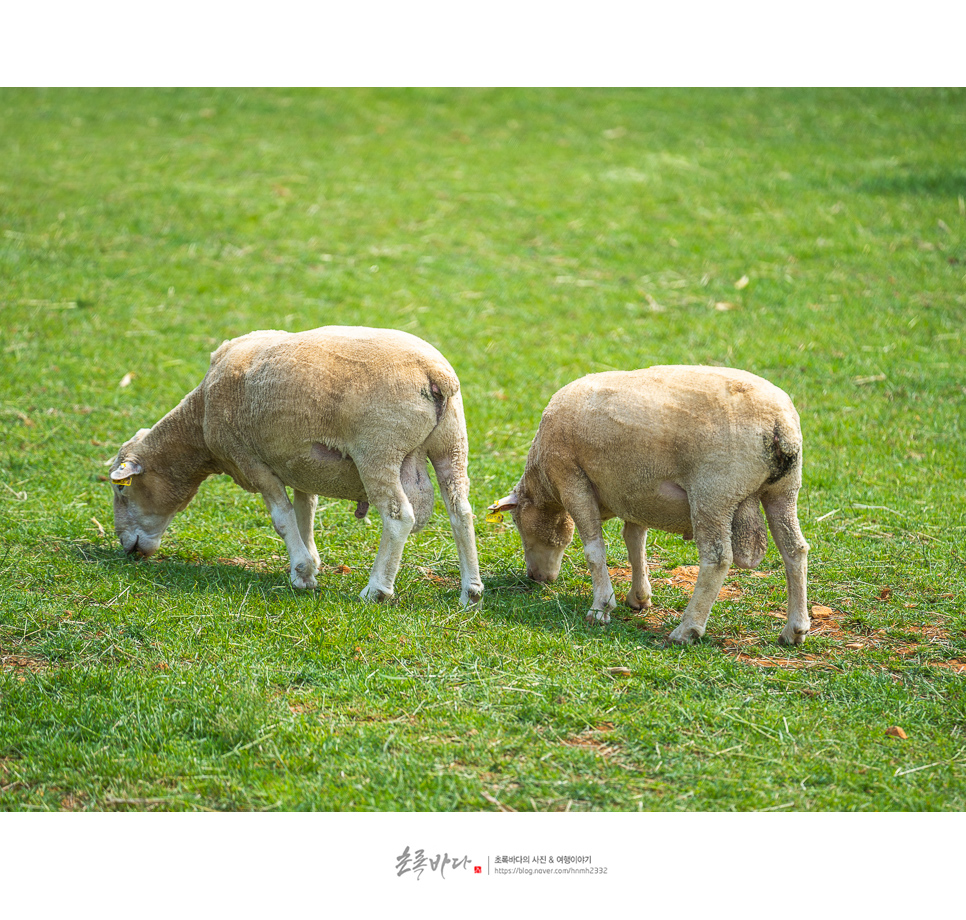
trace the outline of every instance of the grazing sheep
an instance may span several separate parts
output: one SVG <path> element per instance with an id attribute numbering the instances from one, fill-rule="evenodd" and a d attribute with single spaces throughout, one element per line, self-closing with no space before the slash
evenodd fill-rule
<path id="1" fill-rule="evenodd" d="M 379 329 L 331 326 L 300 333 L 259 331 L 225 342 L 214 353 L 203 382 L 152 428 L 141 430 L 121 448 L 109 472 L 114 491 L 115 529 L 126 552 L 151 556 L 175 514 L 186 507 L 206 477 L 224 472 L 243 488 L 262 495 L 290 556 L 292 585 L 314 589 L 320 561 L 312 530 L 318 495 L 357 501 L 356 515 L 363 518 L 370 503 L 379 511 L 383 526 L 379 549 L 363 599 L 382 600 L 392 596 L 406 537 L 424 526 L 432 514 L 434 494 L 426 459 L 433 463 L 457 544 L 464 606 L 480 604 L 483 588 L 479 573 L 467 472 L 468 447 L 459 381 L 450 364 L 431 345 L 408 333 Z M 294 503 L 289 501 L 286 486 L 293 490 Z"/>
<path id="2" fill-rule="evenodd" d="M 588 622 L 607 624 L 616 601 L 607 567 L 601 521 L 617 516 L 624 521 L 623 533 L 632 571 L 632 585 L 625 602 L 636 610 L 652 605 L 645 555 L 645 540 L 648 527 L 679 534 L 696 541 L 700 563 L 694 594 L 670 640 L 683 644 L 702 637 L 714 601 L 731 565 L 754 569 L 764 556 L 767 540 L 761 505 L 785 565 L 788 592 L 788 615 L 781 642 L 800 645 L 810 626 L 806 605 L 806 562 L 808 547 L 799 527 L 796 509 L 802 466 L 802 441 L 799 418 L 787 393 L 761 378 L 736 369 L 695 366 L 657 366 L 642 370 L 591 374 L 569 384 L 555 394 L 545 410 L 530 449 L 524 474 L 509 496 L 489 507 L 492 514 L 510 510 L 522 538 L 528 576 L 541 583 L 555 580 L 576 524 L 592 575 L 594 594 Z"/>

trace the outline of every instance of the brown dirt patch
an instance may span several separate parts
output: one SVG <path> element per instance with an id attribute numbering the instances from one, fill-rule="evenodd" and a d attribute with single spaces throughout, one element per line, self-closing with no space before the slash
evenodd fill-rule
<path id="1" fill-rule="evenodd" d="M 628 566 L 616 566 L 607 568 L 612 579 L 616 581 L 623 581 L 630 582 L 632 578 L 632 569 Z M 648 561 L 647 566 L 649 573 L 654 570 L 661 567 L 662 563 L 653 561 Z"/>
<path id="2" fill-rule="evenodd" d="M 226 557 L 219 557 L 216 561 L 220 564 L 228 566 L 240 567 L 251 571 L 275 573 L 281 570 L 286 570 L 289 565 L 288 559 L 278 554 L 269 555 L 271 556 L 255 559 L 238 556 Z M 353 570 L 345 564 L 338 565 L 320 565 L 319 574 L 351 574 Z"/>
<path id="3" fill-rule="evenodd" d="M 670 630 L 675 622 L 681 615 L 679 611 L 668 608 L 653 607 L 638 611 L 633 611 L 626 607 L 620 607 L 610 613 L 612 617 L 617 616 L 621 619 L 634 625 L 639 629 L 656 634 L 663 633 Z"/>
<path id="4" fill-rule="evenodd" d="M 218 564 L 229 566 L 238 567 L 253 571 L 264 572 L 277 569 L 280 559 L 275 557 L 256 559 L 250 559 L 239 556 L 231 557 L 220 557 L 216 560 Z"/>
<path id="5" fill-rule="evenodd" d="M 52 666 L 48 661 L 34 656 L 8 653 L 0 649 L 0 669 L 18 672 L 22 675 L 26 673 L 37 673 L 48 669 Z"/>
<path id="6" fill-rule="evenodd" d="M 654 579 L 653 583 L 674 587 L 688 595 L 693 594 L 700 566 L 695 565 L 678 566 L 671 571 L 669 577 Z M 717 600 L 739 598 L 743 593 L 740 587 L 732 583 L 725 583 L 717 595 Z"/>
<path id="7" fill-rule="evenodd" d="M 806 669 L 811 668 L 839 668 L 835 660 L 843 655 L 873 652 L 884 653 L 894 659 L 894 666 L 899 668 L 906 659 L 917 656 L 928 666 L 948 670 L 958 674 L 966 673 L 966 657 L 948 659 L 951 641 L 947 624 L 941 620 L 925 623 L 870 628 L 863 626 L 855 608 L 845 601 L 846 611 L 815 603 L 810 608 L 811 630 L 803 648 L 762 654 L 760 648 L 774 646 L 778 632 L 744 630 L 716 640 L 714 627 L 715 615 L 713 609 L 706 638 L 716 642 L 724 652 L 744 664 L 764 668 Z M 655 637 L 666 638 L 667 633 L 677 625 L 681 615 L 679 610 L 656 607 L 634 612 L 620 607 L 612 615 Z M 652 583 L 670 585 L 690 595 L 697 575 L 698 566 L 681 566 L 671 571 L 668 578 L 652 579 Z M 753 617 L 768 617 L 784 625 L 788 613 L 780 609 L 768 611 L 752 611 Z M 741 587 L 726 585 L 719 597 L 741 597 Z M 809 638 L 823 638 L 831 641 L 819 651 L 809 647 Z M 744 577 L 767 577 L 771 572 L 751 572 Z M 893 667 L 879 659 L 878 666 Z M 619 574 L 623 571 L 617 568 L 612 574 Z"/>
<path id="8" fill-rule="evenodd" d="M 955 660 L 943 661 L 935 661 L 929 662 L 930 666 L 950 669 L 959 674 L 966 674 L 966 660 L 960 659 L 953 659 Z"/>
<path id="9" fill-rule="evenodd" d="M 619 748 L 615 745 L 607 743 L 606 737 L 614 728 L 614 723 L 606 722 L 592 728 L 588 728 L 575 735 L 562 739 L 561 743 L 567 746 L 592 750 L 604 757 L 611 757 L 619 754 Z"/>
<path id="10" fill-rule="evenodd" d="M 785 668 L 796 669 L 820 667 L 828 667 L 828 663 L 819 656 L 812 654 L 804 654 L 794 658 L 780 655 L 772 656 L 753 656 L 733 648 L 726 648 L 725 651 L 731 653 L 740 662 L 764 668 Z"/>
<path id="11" fill-rule="evenodd" d="M 79 811 L 84 809 L 85 805 L 85 798 L 83 794 L 67 793 L 60 800 L 60 811 Z"/>
<path id="12" fill-rule="evenodd" d="M 290 701 L 286 701 L 289 709 L 293 714 L 311 714 L 317 712 L 319 708 L 318 702 L 314 700 L 298 701 Z"/>
<path id="13" fill-rule="evenodd" d="M 813 605 L 810 609 L 811 626 L 809 636 L 827 638 L 834 643 L 833 647 L 817 652 L 793 652 L 771 656 L 747 654 L 741 646 L 770 641 L 770 637 L 760 638 L 751 633 L 729 641 L 724 650 L 741 662 L 760 667 L 806 668 L 811 667 L 835 667 L 829 659 L 843 650 L 854 652 L 878 651 L 894 657 L 897 666 L 906 658 L 916 655 L 929 656 L 939 649 L 949 646 L 949 632 L 944 623 L 932 623 L 870 629 L 864 629 L 850 620 L 851 614 L 823 605 Z M 966 660 L 927 660 L 928 666 L 949 669 L 957 673 L 966 673 Z M 781 611 L 758 614 L 785 621 L 787 614 Z"/>
<path id="14" fill-rule="evenodd" d="M 451 587 L 458 583 L 458 580 L 452 577 L 440 575 L 430 568 L 418 565 L 417 569 L 421 579 L 440 586 Z"/>
<path id="15" fill-rule="evenodd" d="M 674 587 L 688 595 L 692 595 L 700 567 L 696 565 L 685 565 L 677 567 L 671 571 L 667 577 L 650 578 L 652 585 L 660 585 Z M 617 582 L 630 582 L 632 578 L 632 569 L 628 566 L 615 566 L 608 569 L 612 579 Z M 723 586 L 718 595 L 718 599 L 730 599 L 740 597 L 743 593 L 741 588 L 736 584 L 730 583 Z M 648 562 L 648 569 L 652 570 L 661 567 L 660 562 Z M 753 572 L 752 577 L 767 577 L 768 572 Z"/>

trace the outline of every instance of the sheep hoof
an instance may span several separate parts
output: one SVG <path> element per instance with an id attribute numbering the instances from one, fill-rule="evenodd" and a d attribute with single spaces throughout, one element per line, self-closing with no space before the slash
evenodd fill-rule
<path id="1" fill-rule="evenodd" d="M 687 645 L 699 640 L 705 631 L 695 626 L 686 626 L 681 624 L 669 634 L 668 638 L 670 642 L 678 645 Z"/>
<path id="2" fill-rule="evenodd" d="M 379 602 L 384 602 L 390 599 L 393 594 L 392 590 L 388 591 L 369 583 L 360 594 L 360 598 L 366 601 Z"/>
<path id="3" fill-rule="evenodd" d="M 318 571 L 318 567 L 311 558 L 292 565 L 290 573 L 291 582 L 294 587 L 300 589 L 315 589 L 318 585 L 314 574 Z"/>
<path id="4" fill-rule="evenodd" d="M 808 631 L 807 629 L 803 631 L 786 626 L 781 633 L 779 637 L 779 643 L 783 645 L 792 645 L 797 646 L 803 644 L 806 635 Z"/>
<path id="5" fill-rule="evenodd" d="M 629 592 L 626 597 L 626 602 L 627 606 L 635 610 L 641 610 L 653 607 L 650 595 L 643 598 L 638 597 L 631 592 Z"/>
<path id="6" fill-rule="evenodd" d="M 482 605 L 483 589 L 481 585 L 473 588 L 465 589 L 461 594 L 460 602 L 462 607 L 469 609 L 479 609 Z"/>
<path id="7" fill-rule="evenodd" d="M 587 624 L 593 626 L 605 626 L 609 624 L 611 619 L 608 611 L 591 609 L 586 615 L 585 619 Z"/>
<path id="8" fill-rule="evenodd" d="M 291 572 L 291 582 L 293 586 L 298 589 L 309 590 L 317 588 L 317 581 L 314 574 L 302 575 L 295 571 Z"/>

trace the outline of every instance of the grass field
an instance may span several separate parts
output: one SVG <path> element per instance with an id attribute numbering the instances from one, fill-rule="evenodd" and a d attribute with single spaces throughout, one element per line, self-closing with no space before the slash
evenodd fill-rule
<path id="1" fill-rule="evenodd" d="M 797 810 L 963 810 L 966 806 L 966 340 L 966 91 L 587 90 L 179 91 L 0 90 L 0 810 Z M 305 329 L 331 323 L 400 327 L 428 339 L 448 357 L 462 379 L 471 449 L 472 499 L 486 595 L 482 611 L 461 612 L 455 548 L 440 501 L 431 525 L 407 544 L 395 603 L 371 607 L 357 600 L 378 546 L 379 525 L 355 520 L 349 502 L 319 502 L 320 589 L 307 595 L 290 588 L 285 553 L 261 501 L 222 477 L 207 481 L 150 562 L 129 561 L 114 538 L 106 462 L 137 429 L 152 425 L 200 380 L 220 341 L 259 328 Z M 516 482 L 543 407 L 560 385 L 588 372 L 658 363 L 706 363 L 744 367 L 784 387 L 799 408 L 806 444 L 800 515 L 810 550 L 812 632 L 800 649 L 777 645 L 785 601 L 784 572 L 772 542 L 759 573 L 731 573 L 700 644 L 683 650 L 664 642 L 687 603 L 696 550 L 676 536 L 651 534 L 656 607 L 645 616 L 625 609 L 605 631 L 583 625 L 591 588 L 579 541 L 568 551 L 559 582 L 540 589 L 525 580 L 520 542 L 511 525 L 485 525 L 483 510 Z M 626 563 L 617 521 L 605 529 L 617 582 Z"/>

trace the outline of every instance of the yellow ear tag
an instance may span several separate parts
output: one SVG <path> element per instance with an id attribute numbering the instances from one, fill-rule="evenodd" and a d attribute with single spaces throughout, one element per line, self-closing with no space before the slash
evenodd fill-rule
<path id="1" fill-rule="evenodd" d="M 502 513 L 497 511 L 488 511 L 484 520 L 488 523 L 502 523 L 504 518 Z"/>
<path id="2" fill-rule="evenodd" d="M 130 486 L 133 480 L 133 477 L 128 477 L 127 479 L 121 480 L 115 480 L 114 483 L 119 486 Z"/>

